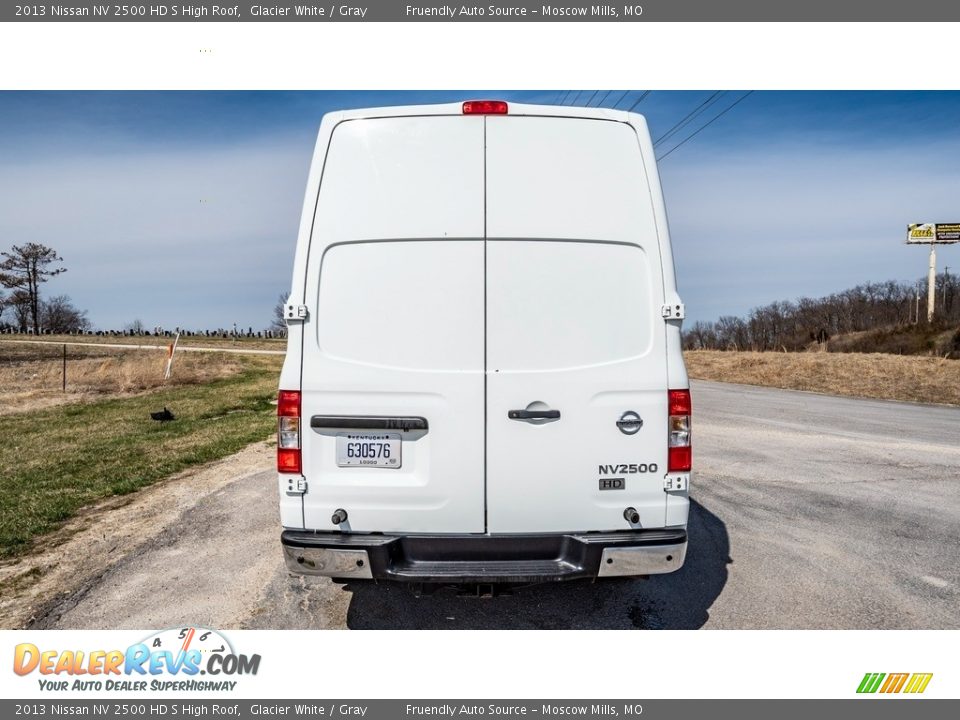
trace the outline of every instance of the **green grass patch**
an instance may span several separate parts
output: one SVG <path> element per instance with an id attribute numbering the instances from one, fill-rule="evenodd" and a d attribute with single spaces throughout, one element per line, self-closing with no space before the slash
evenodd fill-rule
<path id="1" fill-rule="evenodd" d="M 275 428 L 275 397 L 280 359 L 268 357 L 244 357 L 244 369 L 238 374 L 204 384 L 164 388 L 144 395 L 68 405 L 0 417 L 0 558 L 22 553 L 36 536 L 50 531 L 82 507 L 109 496 L 130 493 L 188 467 L 225 457 L 252 443 L 268 438 Z M 175 421 L 162 423 L 151 420 L 150 413 L 167 406 L 177 416 Z"/>

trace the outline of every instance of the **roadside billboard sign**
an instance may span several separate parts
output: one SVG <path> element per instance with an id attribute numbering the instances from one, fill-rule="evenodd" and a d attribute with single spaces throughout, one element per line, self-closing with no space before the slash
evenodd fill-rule
<path id="1" fill-rule="evenodd" d="M 960 223 L 946 223 L 942 224 L 938 223 L 936 226 L 936 243 L 955 243 L 960 242 Z"/>
<path id="2" fill-rule="evenodd" d="M 911 244 L 948 244 L 960 242 L 960 223 L 917 223 L 908 225 L 906 243 Z"/>

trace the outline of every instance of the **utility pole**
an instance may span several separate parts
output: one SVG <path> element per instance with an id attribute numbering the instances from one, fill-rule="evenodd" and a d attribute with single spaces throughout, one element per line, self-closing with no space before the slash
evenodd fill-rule
<path id="1" fill-rule="evenodd" d="M 941 312 L 945 315 L 947 311 L 947 293 L 949 285 L 949 265 L 945 265 L 944 274 L 943 287 L 941 291 Z"/>

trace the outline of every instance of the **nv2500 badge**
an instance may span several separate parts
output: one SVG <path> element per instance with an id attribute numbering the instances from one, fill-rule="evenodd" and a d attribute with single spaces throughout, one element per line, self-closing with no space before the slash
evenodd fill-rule
<path id="1" fill-rule="evenodd" d="M 637 473 L 654 473 L 658 471 L 658 463 L 640 463 L 638 464 L 625 464 L 599 465 L 599 474 L 604 475 L 636 474 Z"/>

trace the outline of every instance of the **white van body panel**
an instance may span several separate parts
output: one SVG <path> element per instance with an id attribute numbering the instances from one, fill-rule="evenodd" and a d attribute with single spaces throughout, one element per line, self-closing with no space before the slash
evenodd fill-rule
<path id="1" fill-rule="evenodd" d="M 689 508 L 688 490 L 665 492 L 667 389 L 688 388 L 680 344 L 680 319 L 663 320 L 664 304 L 683 306 L 677 293 L 667 223 L 652 146 L 643 116 L 611 110 L 510 104 L 508 115 L 463 116 L 460 104 L 334 112 L 323 118 L 308 181 L 289 302 L 307 308 L 305 320 L 292 322 L 280 387 L 302 392 L 302 492 L 291 492 L 290 475 L 280 475 L 282 524 L 290 530 L 405 536 L 581 533 L 684 528 Z M 341 467 L 337 461 L 337 428 L 310 426 L 311 417 L 413 416 L 427 420 L 428 429 L 403 432 L 401 467 Z M 506 413 L 527 408 L 557 409 L 557 420 L 515 420 Z M 631 436 L 615 424 L 628 409 L 642 416 L 643 428 Z M 601 489 L 604 477 L 623 478 L 622 488 Z M 666 562 L 674 570 L 684 555 L 675 549 Z M 337 509 L 348 511 L 348 521 L 334 525 Z M 623 509 L 636 509 L 640 522 L 630 522 Z M 619 470 L 626 465 L 646 468 L 641 472 Z"/>
<path id="2" fill-rule="evenodd" d="M 344 120 L 336 125 L 325 161 L 324 174 L 337 180 L 322 185 L 314 218 L 312 252 L 337 243 L 369 239 L 428 238 L 482 238 L 484 223 L 483 192 L 483 117 L 414 116 Z"/>
<path id="3" fill-rule="evenodd" d="M 662 304 L 663 286 L 656 222 L 635 129 L 626 123 L 575 118 L 489 117 L 487 127 L 487 160 L 488 528 L 490 532 L 552 532 L 609 530 L 629 526 L 623 516 L 624 507 L 635 507 L 640 516 L 639 527 L 662 527 L 667 504 L 662 477 L 666 467 L 666 448 L 660 428 L 666 428 L 665 386 L 666 356 L 664 323 L 652 309 Z M 562 412 L 559 420 L 541 425 L 507 419 L 507 411 L 538 402 Z M 646 427 L 635 435 L 623 435 L 614 424 L 627 409 L 639 413 Z M 656 470 L 629 474 L 598 472 L 601 465 L 615 466 L 630 462 Z M 622 477 L 624 489 L 600 490 L 600 478 Z"/>
<path id="4" fill-rule="evenodd" d="M 637 331 L 631 335 L 622 326 L 631 306 L 649 304 L 651 296 L 650 267 L 643 250 L 635 245 L 540 241 L 489 241 L 488 246 L 488 283 L 511 291 L 488 294 L 488 390 L 487 509 L 489 532 L 556 532 L 608 530 L 625 527 L 624 508 L 634 506 L 640 515 L 639 527 L 663 527 L 666 505 L 662 469 L 666 469 L 666 448 L 662 433 L 649 431 L 665 426 L 663 327 L 629 313 Z M 541 423 L 510 420 L 507 412 L 536 405 L 561 411 L 560 419 Z M 621 433 L 615 423 L 627 409 L 640 413 L 646 430 L 630 436 Z M 643 464 L 652 470 L 641 473 L 598 472 L 601 465 L 617 466 L 623 463 Z M 601 490 L 600 478 L 621 477 L 623 489 Z M 592 277 L 580 277 L 582 268 L 591 268 Z"/>
<path id="5" fill-rule="evenodd" d="M 648 246 L 659 264 L 658 237 L 643 159 L 640 153 L 636 130 L 626 123 L 576 118 L 510 116 L 489 117 L 487 125 L 487 238 L 542 238 L 626 242 Z"/>
<path id="6" fill-rule="evenodd" d="M 305 419 L 315 415 L 392 415 L 428 417 L 430 426 L 426 434 L 404 434 L 400 468 L 338 467 L 336 457 L 337 431 L 302 430 L 304 471 L 309 488 L 304 497 L 304 521 L 309 529 L 336 529 L 330 519 L 336 508 L 349 508 L 350 531 L 467 533 L 484 531 L 483 471 L 484 407 L 483 308 L 483 118 L 399 117 L 340 122 L 333 131 L 323 173 L 337 181 L 320 184 L 305 283 L 306 304 L 316 310 L 303 340 L 302 409 Z"/>

